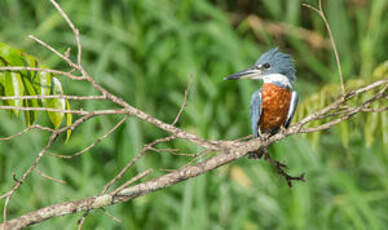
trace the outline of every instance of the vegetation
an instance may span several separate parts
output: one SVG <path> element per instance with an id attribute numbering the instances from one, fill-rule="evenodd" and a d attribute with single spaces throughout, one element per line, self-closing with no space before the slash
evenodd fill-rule
<path id="1" fill-rule="evenodd" d="M 165 121 L 173 121 L 183 101 L 190 74 L 194 76 L 192 89 L 187 106 L 178 126 L 209 139 L 235 139 L 249 134 L 248 107 L 251 93 L 258 87 L 258 83 L 249 81 L 223 82 L 224 76 L 251 65 L 260 54 L 271 47 L 278 46 L 295 57 L 297 69 L 296 89 L 301 95 L 302 103 L 298 111 L 297 119 L 332 100 L 339 91 L 337 69 L 326 35 L 325 26 L 317 15 L 301 6 L 302 1 L 268 0 L 257 1 L 153 0 L 80 1 L 68 0 L 60 3 L 81 31 L 84 50 L 83 63 L 93 77 L 105 87 L 137 107 Z M 291 190 L 267 162 L 243 159 L 202 176 L 118 206 L 111 207 L 107 210 L 122 221 L 120 225 L 100 213 L 92 213 L 87 219 L 83 229 L 335 229 L 382 229 L 387 225 L 388 195 L 388 112 L 357 117 L 337 128 L 310 136 L 294 136 L 272 146 L 269 151 L 278 159 L 287 163 L 293 173 L 306 172 L 307 183 L 297 183 Z M 67 181 L 65 185 L 54 183 L 34 173 L 17 193 L 10 204 L 8 213 L 10 217 L 56 202 L 82 198 L 94 194 L 147 143 L 166 134 L 134 118 L 130 118 L 120 129 L 90 151 L 75 159 L 67 160 L 47 156 L 39 165 L 38 169 L 49 175 Z M 388 30 L 387 0 L 330 0 L 325 2 L 325 11 L 338 46 L 347 88 L 387 76 L 386 57 Z M 8 0 L 0 2 L 0 41 L 26 50 L 46 66 L 60 68 L 65 66 L 60 59 L 26 38 L 28 34 L 34 34 L 62 51 L 72 46 L 72 54 L 76 51 L 73 35 L 53 7 L 45 0 L 31 1 Z M 10 142 L 0 142 L 0 193 L 8 191 L 13 176 L 22 174 L 46 142 L 47 134 L 33 131 Z M 67 143 L 57 142 L 51 151 L 69 155 L 85 147 L 112 127 L 121 117 L 97 117 L 75 130 Z M 178 168 L 189 158 L 163 153 L 150 153 L 126 176 L 126 180 L 147 168 L 162 169 Z M 0 136 L 8 136 L 25 127 L 25 122 L 10 117 L 6 111 L 1 111 Z M 64 229 L 74 229 L 79 215 L 73 215 L 43 223 L 30 229 L 50 229 L 54 226 L 60 226 Z M 59 77 L 66 94 L 91 95 L 96 92 L 80 83 Z M 105 101 L 70 101 L 72 108 L 104 108 Z M 176 140 L 170 145 L 159 145 L 168 148 L 180 148 L 194 153 L 198 148 Z M 164 170 L 155 170 L 153 176 L 162 174 Z M 315 0 L 305 2 L 315 5 Z M 39 122 L 49 122 L 43 117 Z"/>

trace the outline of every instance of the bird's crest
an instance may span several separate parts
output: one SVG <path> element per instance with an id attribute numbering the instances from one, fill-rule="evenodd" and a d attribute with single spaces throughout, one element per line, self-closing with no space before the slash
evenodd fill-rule
<path id="1" fill-rule="evenodd" d="M 286 75 L 292 82 L 296 80 L 295 73 L 296 72 L 295 68 L 293 64 L 294 60 L 292 56 L 288 54 L 280 52 L 278 47 L 275 47 L 266 52 L 260 56 L 260 58 L 256 61 L 255 65 L 258 65 L 268 63 L 273 67 L 271 71 L 273 73 L 280 73 Z"/>

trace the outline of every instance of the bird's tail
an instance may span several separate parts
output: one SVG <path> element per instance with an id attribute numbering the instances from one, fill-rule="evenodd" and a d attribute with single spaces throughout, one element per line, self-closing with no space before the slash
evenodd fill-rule
<path id="1" fill-rule="evenodd" d="M 267 148 L 265 147 L 259 149 L 255 151 L 253 151 L 248 153 L 248 159 L 254 160 L 261 159 L 262 156 L 267 152 L 268 152 Z"/>

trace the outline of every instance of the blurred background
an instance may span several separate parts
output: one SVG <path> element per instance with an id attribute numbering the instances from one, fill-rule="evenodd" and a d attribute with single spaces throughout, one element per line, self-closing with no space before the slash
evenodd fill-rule
<path id="1" fill-rule="evenodd" d="M 318 5 L 315 0 L 259 0 L 157 0 L 67 0 L 59 2 L 81 32 L 83 48 L 83 64 L 92 76 L 106 88 L 142 110 L 166 122 L 172 122 L 180 108 L 191 73 L 194 78 L 188 104 L 177 126 L 208 139 L 236 139 L 250 134 L 249 121 L 249 102 L 251 94 L 259 87 L 259 82 L 247 81 L 232 82 L 222 80 L 225 76 L 252 65 L 263 52 L 276 46 L 294 56 L 297 70 L 296 90 L 300 93 L 301 103 L 294 121 L 323 106 L 338 96 L 338 76 L 334 58 L 323 22 L 314 12 L 301 6 L 302 2 Z M 90 213 L 83 229 L 241 229 L 248 230 L 271 229 L 385 229 L 388 223 L 388 112 L 377 114 L 363 114 L 327 131 L 310 135 L 295 135 L 273 145 L 270 150 L 276 159 L 288 164 L 291 174 L 306 173 L 307 182 L 295 183 L 292 190 L 267 162 L 242 159 L 196 178 L 123 204 L 108 208 L 109 212 L 121 220 L 121 224 L 116 223 L 100 211 Z M 13 197 L 9 207 L 9 218 L 55 203 L 83 198 L 97 194 L 110 179 L 146 144 L 168 134 L 135 118 L 130 118 L 121 128 L 91 150 L 76 159 L 67 160 L 46 156 L 37 168 L 48 175 L 67 181 L 64 185 L 47 180 L 33 173 Z M 328 0 L 322 2 L 340 53 L 347 89 L 385 76 L 376 70 L 388 57 L 388 0 Z M 74 58 L 76 50 L 73 34 L 48 0 L 0 0 L 0 41 L 25 50 L 47 66 L 68 70 L 67 66 L 57 57 L 27 38 L 30 33 L 64 52 L 70 46 Z M 0 142 L 0 193 L 6 192 L 13 183 L 12 174 L 21 175 L 30 164 L 47 141 L 47 134 L 35 131 L 9 142 Z M 88 146 L 120 120 L 120 116 L 94 118 L 75 130 L 69 142 L 64 145 L 64 137 L 56 143 L 51 152 L 70 154 Z M 154 168 L 153 178 L 166 172 L 161 169 L 174 169 L 188 162 L 191 158 L 162 153 L 150 152 L 127 173 L 121 183 L 147 168 Z M 82 213 L 46 221 L 29 229 L 75 229 Z M 25 125 L 22 119 L 11 119 L 7 112 L 1 111 L 0 136 L 7 136 L 23 129 Z M 83 82 L 75 82 L 61 77 L 66 94 L 83 95 L 96 95 L 96 91 Z M 71 101 L 72 108 L 89 110 L 111 108 L 112 104 L 96 101 L 85 102 Z M 201 150 L 197 147 L 180 140 L 157 147 L 181 148 L 183 152 L 195 153 Z"/>

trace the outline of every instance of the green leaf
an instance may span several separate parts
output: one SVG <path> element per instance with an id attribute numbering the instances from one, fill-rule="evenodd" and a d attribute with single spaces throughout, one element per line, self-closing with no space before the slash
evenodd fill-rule
<path id="1" fill-rule="evenodd" d="M 24 52 L 23 51 L 12 47 L 6 44 L 2 43 L 0 43 L 0 56 L 4 65 L 7 66 L 25 66 L 24 56 Z M 23 76 L 27 75 L 27 71 L 19 71 Z"/>
<path id="2" fill-rule="evenodd" d="M 27 95 L 33 96 L 37 95 L 37 93 L 31 82 L 29 78 L 27 78 L 23 77 L 22 80 L 25 87 L 26 96 Z M 26 111 L 24 112 L 25 116 L 25 120 L 28 127 L 29 126 L 33 124 L 37 117 L 37 112 L 39 111 Z M 23 104 L 24 104 L 25 107 L 39 107 L 38 99 L 26 99 Z"/>
<path id="3" fill-rule="evenodd" d="M 25 90 L 20 73 L 14 72 L 5 72 L 5 87 L 4 85 L 5 91 L 5 95 L 8 96 L 23 96 L 25 91 Z M 23 100 L 19 99 L 16 99 L 12 100 L 8 100 L 8 104 L 12 106 L 21 107 L 23 107 Z M 20 110 L 12 110 L 14 113 L 17 118 Z"/>
<path id="4" fill-rule="evenodd" d="M 4 86 L 5 85 L 6 73 L 1 71 L 0 71 L 0 95 L 5 95 L 5 91 Z M 0 101 L 4 104 L 7 104 L 7 102 L 3 100 Z M 1 61 L 0 63 L 0 68 L 1 66 Z"/>
<path id="5" fill-rule="evenodd" d="M 68 126 L 72 125 L 72 114 L 70 113 L 66 113 L 66 125 Z M 70 129 L 67 130 L 66 138 L 66 142 L 68 142 L 71 136 L 71 134 L 72 130 Z M 69 110 L 71 109 L 70 104 L 68 100 L 66 100 L 66 109 Z"/>
<path id="6" fill-rule="evenodd" d="M 63 95 L 64 93 L 62 86 L 59 80 L 53 77 L 52 74 L 44 72 L 28 71 L 4 71 L 0 73 L 0 95 L 11 96 L 32 96 L 39 95 L 43 96 L 54 95 Z M 0 66 L 25 66 L 47 68 L 38 64 L 38 61 L 33 56 L 29 55 L 23 51 L 12 47 L 4 43 L 0 43 Z M 67 109 L 70 110 L 70 105 L 68 101 L 64 99 L 57 99 L 20 99 L 3 101 L 5 104 L 18 107 L 43 107 L 63 110 Z M 48 115 L 51 122 L 56 129 L 60 126 L 65 116 L 66 116 L 66 125 L 72 125 L 72 114 L 65 114 L 62 112 L 48 112 Z M 24 111 L 25 120 L 27 126 L 33 125 L 38 115 L 38 111 Z M 18 110 L 10 110 L 11 115 L 13 111 L 16 116 L 20 115 Z M 67 133 L 66 141 L 68 141 L 71 134 L 71 129 Z"/>
<path id="7" fill-rule="evenodd" d="M 378 125 L 380 120 L 383 122 L 386 118 L 382 112 L 381 115 L 381 120 L 379 113 L 365 113 L 364 118 L 366 119 L 356 119 L 362 116 L 359 115 L 354 119 L 342 121 L 338 127 L 338 129 L 341 139 L 342 144 L 346 147 L 349 145 L 351 128 L 353 126 L 349 126 L 349 122 L 355 123 L 354 127 L 360 127 L 364 133 L 365 141 L 365 146 L 370 147 L 381 132 L 382 137 L 388 139 L 385 135 L 387 135 L 384 129 L 380 132 L 383 128 Z M 338 84 L 328 84 L 320 88 L 321 89 L 299 103 L 295 116 L 297 121 L 298 120 L 313 112 L 330 104 L 339 96 L 340 89 Z M 365 86 L 373 81 L 385 78 L 388 71 L 388 60 L 376 67 L 376 68 L 371 78 L 365 79 L 353 79 L 345 82 L 345 88 L 349 90 Z M 355 106 L 372 97 L 377 92 L 373 91 L 368 91 L 363 94 L 348 101 L 347 100 L 347 105 L 351 106 Z M 317 144 L 320 138 L 320 132 L 315 132 L 308 135 L 311 139 L 314 146 Z M 385 107 L 383 99 L 374 103 L 373 108 Z M 307 127 L 315 127 L 321 124 L 323 120 L 319 121 L 314 121 L 307 124 Z M 342 123 L 347 123 L 346 125 Z"/>
<path id="8" fill-rule="evenodd" d="M 66 108 L 66 100 L 64 99 L 54 98 L 56 99 L 47 99 L 47 107 L 56 109 L 65 110 Z M 48 112 L 48 115 L 50 120 L 56 129 L 59 127 L 64 117 L 64 113 L 62 112 Z M 63 89 L 58 79 L 54 77 L 52 77 L 51 94 L 54 95 L 63 95 Z"/>
<path id="9" fill-rule="evenodd" d="M 41 96 L 45 96 L 50 95 L 51 90 L 51 86 L 52 78 L 51 74 L 46 72 L 38 72 L 38 76 L 39 84 L 38 82 L 39 89 L 39 93 Z M 46 106 L 47 106 L 47 99 L 41 99 L 43 105 Z"/>

